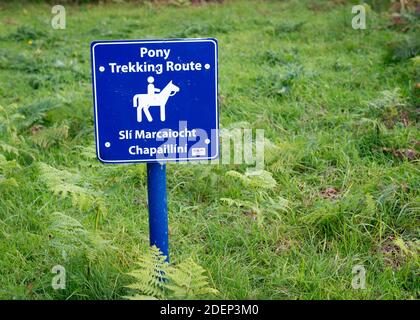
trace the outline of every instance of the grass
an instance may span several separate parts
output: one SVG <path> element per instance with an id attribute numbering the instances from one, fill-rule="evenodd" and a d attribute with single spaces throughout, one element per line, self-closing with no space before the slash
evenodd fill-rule
<path id="1" fill-rule="evenodd" d="M 54 31 L 50 26 L 51 7 L 43 4 L 0 4 L 0 11 L 0 192 L 0 299 L 120 299 L 127 295 L 130 278 L 126 275 L 149 246 L 145 165 L 103 166 L 94 158 L 89 46 L 91 40 L 213 36 L 219 38 L 220 64 L 221 125 L 227 129 L 248 122 L 250 127 L 263 129 L 270 144 L 266 149 L 266 168 L 276 183 L 264 189 L 247 184 L 230 171 L 245 172 L 246 165 L 168 165 L 168 180 L 171 260 L 176 263 L 190 257 L 207 270 L 212 286 L 218 289 L 221 299 L 419 299 L 419 196 L 418 57 L 413 43 L 408 54 L 401 52 L 405 46 L 387 47 L 387 43 L 399 43 L 418 38 L 417 28 L 406 33 L 389 27 L 385 13 L 370 11 L 366 30 L 352 30 L 351 25 L 351 4 L 339 5 L 331 1 L 233 1 L 225 4 L 188 7 L 150 6 L 123 4 L 67 6 L 67 29 Z M 52 267 L 63 264 L 67 273 L 66 290 L 55 290 L 51 288 Z M 352 268 L 362 264 L 366 270 L 366 290 L 352 289 Z"/>

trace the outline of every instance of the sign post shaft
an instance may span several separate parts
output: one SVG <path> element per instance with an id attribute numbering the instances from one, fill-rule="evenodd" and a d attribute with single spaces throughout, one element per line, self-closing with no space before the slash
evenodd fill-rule
<path id="1" fill-rule="evenodd" d="M 151 246 L 155 245 L 162 253 L 166 257 L 166 261 L 169 262 L 168 235 L 168 215 L 167 204 L 166 181 L 166 165 L 155 162 L 151 163 L 147 163 L 148 195 L 149 219 L 150 243 Z"/>

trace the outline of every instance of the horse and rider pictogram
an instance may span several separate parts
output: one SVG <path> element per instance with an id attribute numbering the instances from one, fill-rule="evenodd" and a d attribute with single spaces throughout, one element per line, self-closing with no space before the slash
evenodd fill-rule
<path id="1" fill-rule="evenodd" d="M 169 98 L 173 96 L 178 92 L 179 92 L 180 88 L 173 84 L 172 80 L 161 90 L 155 87 L 154 83 L 154 79 L 151 75 L 147 79 L 148 83 L 147 90 L 147 94 L 138 94 L 134 95 L 133 100 L 133 107 L 137 107 L 137 122 L 142 122 L 143 118 L 143 112 L 149 122 L 152 122 L 153 120 L 148 107 L 155 106 L 160 107 L 160 119 L 162 122 L 166 120 L 166 105 Z"/>

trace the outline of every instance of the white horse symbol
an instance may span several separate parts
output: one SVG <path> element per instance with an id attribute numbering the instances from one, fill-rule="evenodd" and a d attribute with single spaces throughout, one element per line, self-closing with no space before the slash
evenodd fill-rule
<path id="1" fill-rule="evenodd" d="M 137 108 L 137 121 L 142 123 L 142 112 L 144 111 L 146 117 L 149 122 L 153 121 L 153 120 L 149 111 L 150 106 L 160 106 L 160 120 L 165 122 L 166 116 L 165 108 L 167 101 L 169 97 L 173 96 L 181 89 L 175 85 L 170 81 L 160 93 L 156 94 L 138 94 L 134 95 L 133 100 L 133 106 Z"/>

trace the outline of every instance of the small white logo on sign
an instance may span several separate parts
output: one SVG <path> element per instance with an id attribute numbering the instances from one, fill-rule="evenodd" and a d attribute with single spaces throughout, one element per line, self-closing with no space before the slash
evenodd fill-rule
<path id="1" fill-rule="evenodd" d="M 206 148 L 191 148 L 192 156 L 205 156 L 206 154 Z"/>

